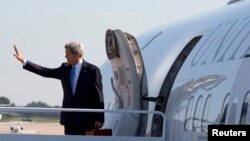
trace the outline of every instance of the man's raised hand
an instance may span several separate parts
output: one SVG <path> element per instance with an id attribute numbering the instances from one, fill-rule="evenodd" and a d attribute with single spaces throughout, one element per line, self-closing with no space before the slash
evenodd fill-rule
<path id="1" fill-rule="evenodd" d="M 16 45 L 12 46 L 14 47 L 14 52 L 15 50 L 14 55 L 17 59 L 18 60 L 23 63 L 24 61 L 24 57 L 21 55 L 16 47 Z"/>

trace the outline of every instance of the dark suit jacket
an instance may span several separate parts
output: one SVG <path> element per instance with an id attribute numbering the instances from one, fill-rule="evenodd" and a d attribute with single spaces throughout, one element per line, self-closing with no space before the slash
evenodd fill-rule
<path id="1" fill-rule="evenodd" d="M 71 66 L 64 63 L 59 67 L 53 69 L 40 66 L 29 61 L 28 60 L 26 64 L 23 68 L 37 74 L 45 77 L 58 79 L 61 80 L 64 95 L 62 105 L 63 108 L 77 108 L 100 109 L 104 108 L 103 98 L 102 81 L 102 77 L 99 68 L 83 60 L 82 66 L 76 86 L 74 95 L 73 97 L 70 81 L 70 74 Z M 80 126 L 86 127 L 88 129 L 94 128 L 95 121 L 104 122 L 104 113 L 82 113 L 61 112 L 60 124 L 64 125 L 69 118 L 75 122 Z"/>

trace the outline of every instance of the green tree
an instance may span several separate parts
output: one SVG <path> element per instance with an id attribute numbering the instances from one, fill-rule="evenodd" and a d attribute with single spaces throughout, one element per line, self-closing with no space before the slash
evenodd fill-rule
<path id="1" fill-rule="evenodd" d="M 32 102 L 26 105 L 26 107 L 38 107 L 47 108 L 51 108 L 51 106 L 49 106 L 45 103 L 40 101 L 36 102 Z"/>
<path id="2" fill-rule="evenodd" d="M 60 112 L 56 112 L 52 113 L 48 112 L 42 113 L 37 112 L 39 113 L 24 113 L 23 115 L 28 119 L 39 119 L 40 121 L 45 120 L 58 120 L 60 116 Z M 40 101 L 36 102 L 35 103 L 34 101 L 26 105 L 26 107 L 33 107 L 48 108 L 52 108 L 52 107 L 43 102 Z"/>
<path id="3" fill-rule="evenodd" d="M 4 97 L 0 97 L 0 104 L 10 104 L 10 100 L 7 98 L 3 96 Z"/>

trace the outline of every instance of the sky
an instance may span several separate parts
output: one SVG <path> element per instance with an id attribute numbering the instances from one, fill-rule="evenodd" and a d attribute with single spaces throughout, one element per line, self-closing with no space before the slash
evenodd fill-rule
<path id="1" fill-rule="evenodd" d="M 61 82 L 55 79 L 41 77 L 22 69 L 22 65 L 13 55 L 14 52 L 13 47 L 14 43 L 26 59 L 46 67 L 52 68 L 59 67 L 61 63 L 66 61 L 64 51 L 64 47 L 65 43 L 76 40 L 81 42 L 85 45 L 84 55 L 84 59 L 89 62 L 101 67 L 102 63 L 107 59 L 105 51 L 105 33 L 107 29 L 120 29 L 135 36 L 136 37 L 153 28 L 158 26 L 185 18 L 225 6 L 229 0 L 0 0 L 0 64 L 1 68 L 0 79 L 0 97 L 7 97 L 11 102 L 18 106 L 24 106 L 32 102 L 44 102 L 51 106 L 61 105 L 63 96 Z"/>

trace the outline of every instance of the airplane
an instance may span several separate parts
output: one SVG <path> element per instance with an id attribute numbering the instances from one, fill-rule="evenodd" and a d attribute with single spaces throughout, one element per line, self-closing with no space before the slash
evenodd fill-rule
<path id="1" fill-rule="evenodd" d="M 163 133 L 166 137 L 165 141 L 196 141 L 207 140 L 208 136 L 208 125 L 245 124 L 250 124 L 249 111 L 250 95 L 249 78 L 247 74 L 249 70 L 250 44 L 249 39 L 250 28 L 249 1 L 234 1 L 229 1 L 225 7 L 204 14 L 200 16 L 196 16 L 174 23 L 161 26 L 147 32 L 136 39 L 131 35 L 120 30 L 107 30 L 106 37 L 106 52 L 112 66 L 111 72 L 108 65 L 104 66 L 104 82 L 111 81 L 111 85 L 108 83 L 104 83 L 105 93 L 109 93 L 113 90 L 116 101 L 115 104 L 116 109 L 130 109 L 154 111 L 160 111 L 164 113 L 166 117 L 166 131 Z M 133 121 L 132 116 L 129 118 L 117 117 L 117 120 L 111 120 L 110 127 L 115 130 L 116 135 L 141 135 L 162 136 L 162 131 L 163 121 L 161 117 L 157 116 L 139 117 L 137 122 Z M 129 132 L 125 122 L 121 121 L 131 121 Z M 149 122 L 144 122 L 146 118 Z"/>
<path id="2" fill-rule="evenodd" d="M 40 132 L 37 130 L 24 130 L 24 127 L 20 125 L 22 124 L 18 121 L 17 122 L 13 121 L 11 122 L 10 120 L 9 122 L 1 121 L 3 116 L 6 114 L 9 115 L 15 116 L 19 116 L 19 114 L 15 113 L 5 113 L 1 112 L 0 117 L 0 133 L 4 133 L 17 134 L 37 134 Z M 22 123 L 27 122 L 31 122 L 30 119 L 22 119 Z M 6 125 L 10 125 L 9 130 L 6 129 L 8 128 L 5 128 Z M 3 126 L 4 124 L 5 126 Z"/>
<path id="3" fill-rule="evenodd" d="M 24 128 L 23 127 L 19 125 L 19 121 L 15 126 L 11 126 L 10 129 L 10 133 L 21 133 L 21 132 Z"/>
<path id="4" fill-rule="evenodd" d="M 24 127 L 20 125 L 19 121 L 17 124 L 10 127 L 10 134 L 37 134 L 40 132 L 37 130 L 24 130 Z"/>
<path id="5" fill-rule="evenodd" d="M 103 79 L 103 85 L 105 105 L 105 119 L 104 128 L 112 128 L 112 136 L 40 136 L 26 135 L 19 136 L 0 134 L 1 141 L 13 141 L 17 138 L 20 140 L 45 140 L 49 141 L 56 140 L 85 140 L 99 141 L 118 140 L 123 141 L 128 140 L 135 141 L 208 141 L 208 125 L 246 125 L 250 124 L 250 86 L 250 75 L 248 75 L 250 63 L 250 2 L 242 0 L 231 0 L 225 6 L 215 10 L 191 17 L 175 22 L 166 24 L 148 31 L 136 38 L 132 35 L 119 29 L 108 29 L 105 38 L 105 46 L 108 59 L 101 68 Z M 132 113 L 119 113 L 122 111 L 127 111 Z M 152 114 L 163 113 L 158 115 Z"/>

